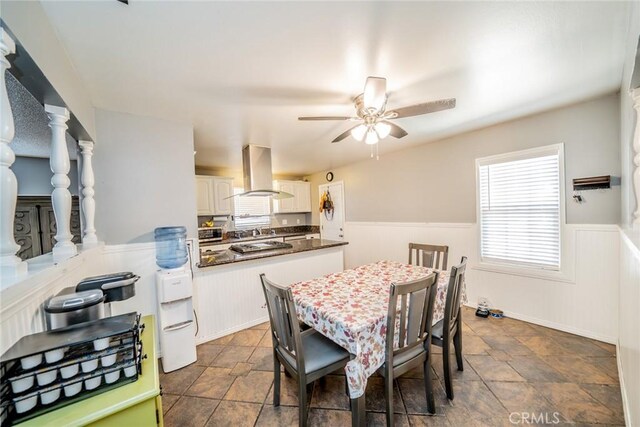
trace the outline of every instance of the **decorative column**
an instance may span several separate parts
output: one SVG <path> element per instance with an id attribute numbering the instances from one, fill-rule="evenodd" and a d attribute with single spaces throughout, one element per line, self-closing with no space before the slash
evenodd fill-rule
<path id="1" fill-rule="evenodd" d="M 52 202 L 56 223 L 57 231 L 55 237 L 56 243 L 53 249 L 53 261 L 58 263 L 77 254 L 77 249 L 72 240 L 73 236 L 70 231 L 71 203 L 71 195 L 68 189 L 70 182 L 68 175 L 70 168 L 70 160 L 65 138 L 66 124 L 70 117 L 69 112 L 66 108 L 45 104 L 45 109 L 50 119 L 49 126 L 52 132 L 50 164 L 53 175 L 51 182 L 54 188 L 52 195 Z"/>
<path id="2" fill-rule="evenodd" d="M 633 162 L 635 166 L 633 172 L 633 183 L 636 202 L 636 209 L 632 217 L 634 229 L 640 227 L 640 88 L 636 88 L 631 93 L 634 104 L 634 108 L 636 112 L 636 122 L 633 140 Z"/>
<path id="3" fill-rule="evenodd" d="M 14 221 L 17 199 L 17 181 L 14 173 L 10 168 L 15 160 L 15 155 L 10 146 L 15 132 L 12 112 L 7 92 L 5 77 L 5 71 L 11 66 L 6 56 L 15 52 L 15 43 L 2 27 L 0 30 L 0 163 L 0 273 L 1 283 L 6 283 L 27 273 L 27 264 L 15 255 L 20 247 L 16 242 L 14 236 Z"/>
<path id="4" fill-rule="evenodd" d="M 83 200 L 82 201 L 82 209 L 84 220 L 84 231 L 82 241 L 84 247 L 92 247 L 97 245 L 98 241 L 94 224 L 95 216 L 94 183 L 95 183 L 92 165 L 92 159 L 94 144 L 92 141 L 79 141 L 79 146 L 81 147 L 82 163 L 81 180 Z"/>

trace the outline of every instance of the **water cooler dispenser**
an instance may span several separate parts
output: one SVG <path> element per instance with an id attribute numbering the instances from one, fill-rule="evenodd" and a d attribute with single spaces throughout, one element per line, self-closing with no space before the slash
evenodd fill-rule
<path id="1" fill-rule="evenodd" d="M 192 296 L 193 292 L 192 276 L 188 263 L 189 258 L 186 246 L 186 227 L 162 227 L 155 230 L 156 248 L 156 262 L 160 269 L 156 274 L 158 305 L 159 333 L 162 355 L 162 366 L 165 373 L 170 372 L 190 364 L 196 361 L 195 328 Z"/>

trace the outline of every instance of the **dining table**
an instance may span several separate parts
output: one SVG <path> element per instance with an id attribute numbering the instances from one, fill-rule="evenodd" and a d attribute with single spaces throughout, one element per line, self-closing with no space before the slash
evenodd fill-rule
<path id="1" fill-rule="evenodd" d="M 365 391 L 368 378 L 382 366 L 385 360 L 386 328 L 390 285 L 423 278 L 435 271 L 439 273 L 434 307 L 433 324 L 443 319 L 449 278 L 448 272 L 394 261 L 384 260 L 293 284 L 291 288 L 296 308 L 297 317 L 303 322 L 352 353 L 352 358 L 347 364 L 345 369 L 352 411 L 353 425 L 363 425 L 365 414 Z M 466 291 L 463 283 L 462 289 L 461 302 L 466 303 Z"/>

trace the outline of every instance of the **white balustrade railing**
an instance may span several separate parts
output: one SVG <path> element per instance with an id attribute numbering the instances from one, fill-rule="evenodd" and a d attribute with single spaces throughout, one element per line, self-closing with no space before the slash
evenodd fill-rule
<path id="1" fill-rule="evenodd" d="M 77 254 L 77 248 L 73 242 L 70 224 L 71 214 L 71 195 L 69 191 L 70 181 L 68 175 L 70 168 L 70 163 L 65 134 L 67 127 L 66 123 L 70 116 L 69 112 L 66 108 L 45 104 L 45 109 L 50 119 L 49 126 L 52 132 L 50 165 L 53 176 L 51 182 L 54 188 L 52 195 L 52 202 L 57 228 L 55 237 L 56 243 L 52 250 L 54 263 L 58 263 Z"/>
<path id="2" fill-rule="evenodd" d="M 78 142 L 81 149 L 82 161 L 81 181 L 83 198 L 82 203 L 82 209 L 84 221 L 84 231 L 82 241 L 84 247 L 92 247 L 98 244 L 98 240 L 94 223 L 95 219 L 95 215 L 94 184 L 95 182 L 92 164 L 92 159 L 94 143 L 91 141 L 84 141 L 82 140 Z"/>
<path id="3" fill-rule="evenodd" d="M 640 88 L 637 88 L 632 91 L 631 95 L 634 103 L 634 108 L 636 112 L 636 122 L 633 140 L 633 152 L 632 150 L 634 168 L 632 177 L 636 202 L 636 209 L 633 215 L 633 226 L 640 229 Z"/>
<path id="4" fill-rule="evenodd" d="M 6 88 L 5 73 L 10 66 L 6 56 L 15 52 L 15 43 L 5 30 L 0 27 L 0 157 L 0 278 L 2 283 L 19 277 L 27 273 L 27 264 L 15 255 L 20 247 L 16 242 L 14 236 L 14 221 L 17 198 L 17 181 L 14 173 L 10 168 L 15 160 L 15 155 L 10 145 L 13 139 L 15 132 L 13 116 Z"/>

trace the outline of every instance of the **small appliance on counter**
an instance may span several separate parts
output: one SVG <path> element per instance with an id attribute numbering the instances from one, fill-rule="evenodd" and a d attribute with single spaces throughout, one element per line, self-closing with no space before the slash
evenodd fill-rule
<path id="1" fill-rule="evenodd" d="M 9 426 L 41 415 L 45 413 L 135 381 L 141 373 L 141 361 L 144 357 L 140 337 L 144 325 L 140 325 L 140 316 L 134 313 L 120 315 L 76 324 L 23 337 L 3 354 L 0 360 L 0 423 L 4 426 Z"/>
<path id="2" fill-rule="evenodd" d="M 162 227 L 155 230 L 156 242 L 156 262 L 160 269 L 156 274 L 156 278 L 158 305 L 159 335 L 162 354 L 162 367 L 164 372 L 170 372 L 188 365 L 197 360 L 195 340 L 195 329 L 193 303 L 192 298 L 193 290 L 192 277 L 189 262 L 189 254 L 186 248 L 186 227 Z"/>
<path id="3" fill-rule="evenodd" d="M 69 287 L 64 289 L 55 296 L 47 300 L 44 305 L 45 318 L 47 329 L 51 330 L 60 328 L 75 324 L 99 319 L 105 317 L 104 310 L 104 304 L 105 296 L 101 290 L 90 290 L 78 292 L 74 292 L 74 288 Z"/>
<path id="4" fill-rule="evenodd" d="M 223 227 L 213 226 L 203 227 L 198 228 L 198 239 L 201 244 L 216 242 L 223 240 Z"/>
<path id="5" fill-rule="evenodd" d="M 105 296 L 105 312 L 106 316 L 111 316 L 111 303 L 117 301 L 123 301 L 135 296 L 135 284 L 140 277 L 131 272 L 120 272 L 111 274 L 89 277 L 84 279 L 77 284 L 75 290 L 78 292 L 90 290 L 101 290 Z"/>
<path id="6" fill-rule="evenodd" d="M 135 284 L 140 277 L 130 272 L 111 274 L 85 278 L 75 287 L 65 288 L 54 296 L 46 300 L 44 304 L 45 317 L 47 329 L 51 330 L 75 324 L 111 316 L 111 303 L 115 301 L 122 301 L 135 296 Z"/>

